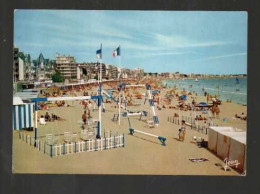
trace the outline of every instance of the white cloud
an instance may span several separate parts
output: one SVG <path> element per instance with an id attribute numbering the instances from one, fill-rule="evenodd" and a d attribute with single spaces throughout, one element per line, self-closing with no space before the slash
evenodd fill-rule
<path id="1" fill-rule="evenodd" d="M 198 47 L 202 47 L 217 46 L 229 44 L 229 42 L 227 42 L 211 40 L 203 42 L 199 42 L 195 40 L 191 40 L 187 38 L 182 36 L 180 36 L 170 35 L 172 36 L 155 33 L 153 35 L 157 43 L 163 45 L 167 45 L 172 48 L 185 48 Z"/>
<path id="2" fill-rule="evenodd" d="M 247 55 L 247 53 L 234 53 L 232 54 L 224 55 L 214 56 L 203 58 L 195 60 L 191 60 L 190 62 L 200 61 L 204 61 L 216 59 L 225 58 L 237 56 L 240 56 Z"/>

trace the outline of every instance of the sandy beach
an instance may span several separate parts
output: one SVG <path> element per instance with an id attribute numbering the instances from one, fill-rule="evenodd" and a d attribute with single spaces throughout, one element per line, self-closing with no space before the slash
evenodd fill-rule
<path id="1" fill-rule="evenodd" d="M 18 131 L 13 131 L 13 173 L 39 173 L 62 174 L 123 174 L 164 175 L 239 175 L 242 173 L 232 169 L 226 172 L 214 164 L 219 163 L 224 165 L 223 160 L 218 157 L 206 148 L 200 148 L 195 144 L 191 142 L 193 136 L 201 137 L 207 140 L 207 135 L 190 128 L 186 127 L 186 136 L 184 142 L 177 141 L 178 135 L 179 125 L 168 122 L 168 117 L 172 117 L 176 113 L 189 116 L 192 111 L 181 111 L 177 109 L 162 108 L 161 110 L 155 109 L 160 122 L 158 127 L 148 128 L 145 116 L 140 122 L 138 115 L 130 118 L 132 128 L 160 136 L 166 137 L 166 146 L 161 146 L 160 142 L 155 138 L 136 133 L 133 136 L 129 134 L 129 125 L 126 117 L 121 118 L 121 124 L 112 121 L 113 115 L 118 113 L 118 108 L 115 108 L 115 103 L 105 103 L 106 112 L 102 114 L 102 132 L 107 131 L 120 134 L 125 134 L 125 147 L 115 149 L 92 152 L 85 152 L 55 157 L 52 158 L 48 155 L 38 151 L 38 150 L 22 141 L 18 137 Z M 79 132 L 81 131 L 79 123 L 84 110 L 79 101 L 65 102 L 71 106 L 67 107 L 50 107 L 49 110 L 40 110 L 39 113 L 43 115 L 47 112 L 55 114 L 66 120 L 49 122 L 45 125 L 38 125 L 38 135 L 43 136 L 47 134 L 62 134 L 66 131 Z M 233 118 L 235 114 L 247 113 L 247 107 L 239 104 L 223 102 L 219 107 L 220 111 L 219 118 L 213 118 L 213 122 L 221 126 L 232 126 L 246 131 L 246 121 Z M 145 110 L 149 112 L 149 103 L 144 104 L 144 97 L 141 99 L 134 99 L 135 103 L 139 103 L 139 106 L 129 106 L 129 109 L 137 111 Z M 189 160 L 189 158 L 206 158 L 210 161 L 196 163 Z M 160 90 L 159 98 L 162 98 L 171 89 L 165 88 Z M 191 95 L 199 102 L 206 102 L 206 97 Z M 91 116 L 96 119 L 98 118 L 98 110 L 91 111 Z M 178 101 L 173 98 L 171 105 L 176 106 Z M 191 103 L 192 99 L 188 94 L 186 102 Z M 26 131 L 25 132 L 33 137 L 34 131 Z M 141 94 L 145 92 L 145 88 L 137 89 Z M 105 91 L 110 86 L 104 86 Z M 90 91 L 97 91 L 95 87 Z M 83 95 L 79 91 L 77 95 Z M 62 141 L 62 135 L 59 140 Z"/>

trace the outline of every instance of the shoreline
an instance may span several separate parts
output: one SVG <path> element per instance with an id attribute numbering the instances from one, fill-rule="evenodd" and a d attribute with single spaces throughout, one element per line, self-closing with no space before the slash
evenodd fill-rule
<path id="1" fill-rule="evenodd" d="M 165 86 L 166 83 L 165 82 L 170 81 L 172 81 L 176 80 L 181 81 L 180 79 L 162 79 L 161 82 L 164 82 L 164 83 L 161 83 Z M 247 106 L 247 101 L 246 103 L 238 102 L 234 100 L 232 100 L 232 103 L 235 103 L 243 106 Z M 224 97 L 220 97 L 220 100 L 222 100 L 222 102 L 226 102 L 227 100 L 233 98 L 231 97 L 230 98 Z M 184 88 L 182 88 L 177 84 L 175 85 L 178 90 L 182 90 Z M 204 90 L 208 93 L 207 94 L 215 96 L 218 94 L 211 94 L 214 92 L 210 92 L 206 91 L 206 89 Z M 226 92 L 231 93 L 233 93 L 229 95 L 229 96 L 233 96 L 231 95 L 236 93 L 234 92 L 228 91 Z M 208 79 L 212 79 L 210 78 L 200 78 L 206 80 Z M 223 78 L 211 78 L 214 79 L 225 79 Z M 194 80 L 196 78 L 190 78 L 192 79 L 188 79 L 190 80 Z M 174 88 L 174 86 L 173 86 L 169 86 L 167 87 Z M 226 91 L 220 91 L 225 93 Z M 202 97 L 202 94 L 198 94 L 201 95 Z M 231 78 L 226 78 L 229 79 Z M 203 91 L 198 91 L 201 92 Z M 247 95 L 246 93 L 245 95 Z M 186 88 L 185 89 L 186 91 Z"/>

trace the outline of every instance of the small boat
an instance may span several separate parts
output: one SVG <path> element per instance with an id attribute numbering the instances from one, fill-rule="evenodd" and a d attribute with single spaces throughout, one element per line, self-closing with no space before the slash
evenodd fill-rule
<path id="1" fill-rule="evenodd" d="M 195 81 L 196 82 L 200 81 L 196 78 Z"/>

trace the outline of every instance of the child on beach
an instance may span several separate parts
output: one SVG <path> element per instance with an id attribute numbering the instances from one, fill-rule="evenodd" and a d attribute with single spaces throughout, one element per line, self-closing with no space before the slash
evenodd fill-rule
<path id="1" fill-rule="evenodd" d="M 179 140 L 183 142 L 185 138 L 186 131 L 185 122 L 186 121 L 182 120 L 181 128 L 179 129 L 178 136 L 179 136 Z"/>
<path id="2" fill-rule="evenodd" d="M 86 125 L 87 117 L 86 111 L 85 110 L 82 116 L 82 120 L 85 125 Z"/>

